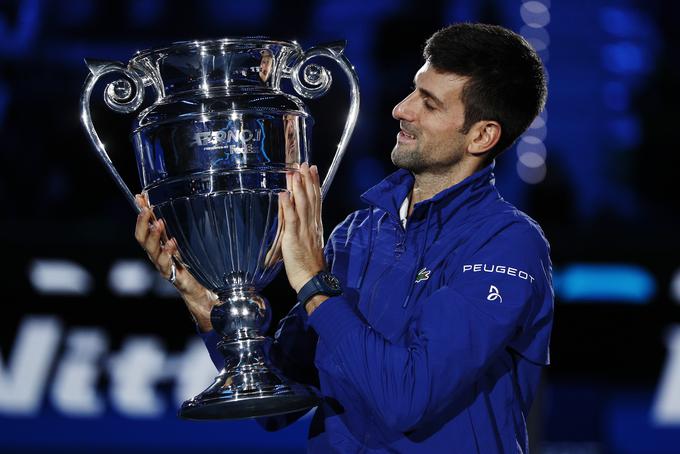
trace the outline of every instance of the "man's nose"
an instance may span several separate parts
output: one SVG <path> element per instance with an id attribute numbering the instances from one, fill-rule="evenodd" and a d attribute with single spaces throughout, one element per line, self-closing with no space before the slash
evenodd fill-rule
<path id="1" fill-rule="evenodd" d="M 400 102 L 393 108 L 392 113 L 393 118 L 397 120 L 412 121 L 414 116 L 410 101 L 411 96 L 409 95 Z"/>

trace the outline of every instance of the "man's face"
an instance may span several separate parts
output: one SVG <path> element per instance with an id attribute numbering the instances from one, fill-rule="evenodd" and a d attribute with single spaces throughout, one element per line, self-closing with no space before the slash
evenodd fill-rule
<path id="1" fill-rule="evenodd" d="M 409 170 L 414 173 L 431 172 L 438 173 L 446 171 L 462 159 L 466 145 L 466 135 L 460 132 L 464 124 L 464 108 L 461 98 L 461 93 L 467 78 L 451 73 L 438 72 L 427 61 L 416 74 L 414 81 L 415 88 L 407 97 L 394 107 L 391 115 L 400 122 L 400 131 L 397 136 L 397 141 L 391 153 L 392 162 L 398 167 Z"/>
<path id="2" fill-rule="evenodd" d="M 263 50 L 261 54 L 260 69 L 260 77 L 262 81 L 266 82 L 269 78 L 272 70 L 273 64 L 273 57 L 271 51 L 267 50 Z"/>

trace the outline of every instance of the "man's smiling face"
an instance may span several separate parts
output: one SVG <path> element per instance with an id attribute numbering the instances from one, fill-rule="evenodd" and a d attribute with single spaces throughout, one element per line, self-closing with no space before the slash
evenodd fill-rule
<path id="1" fill-rule="evenodd" d="M 407 97 L 394 107 L 392 114 L 394 118 L 400 122 L 400 131 L 397 136 L 397 141 L 391 153 L 392 162 L 398 167 L 417 173 L 428 172 L 439 173 L 448 169 L 458 163 L 464 155 L 466 144 L 466 135 L 461 132 L 465 119 L 465 112 L 461 97 L 463 88 L 468 78 L 451 73 L 440 72 L 426 62 L 416 74 L 414 81 L 415 88 Z"/>

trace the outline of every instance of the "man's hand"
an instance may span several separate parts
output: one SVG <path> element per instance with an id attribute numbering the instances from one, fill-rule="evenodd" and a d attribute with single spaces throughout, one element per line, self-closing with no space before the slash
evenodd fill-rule
<path id="1" fill-rule="evenodd" d="M 282 243 L 282 253 L 287 276 L 291 287 L 297 292 L 314 276 L 326 267 L 323 251 L 323 229 L 321 217 L 321 196 L 319 176 L 316 166 L 309 167 L 307 163 L 302 163 L 299 172 L 292 172 L 288 174 L 288 187 L 291 193 L 285 192 L 279 193 L 280 215 L 279 222 L 283 224 Z"/>
<path id="2" fill-rule="evenodd" d="M 211 330 L 210 313 L 212 307 L 217 301 L 217 296 L 198 283 L 190 273 L 182 266 L 180 261 L 174 258 L 179 256 L 175 239 L 168 239 L 163 220 L 156 220 L 147 200 L 143 195 L 136 195 L 136 201 L 141 210 L 136 223 L 135 238 L 147 254 L 150 260 L 165 279 L 170 277 L 173 260 L 175 261 L 176 275 L 175 285 L 200 329 L 205 332 Z"/>

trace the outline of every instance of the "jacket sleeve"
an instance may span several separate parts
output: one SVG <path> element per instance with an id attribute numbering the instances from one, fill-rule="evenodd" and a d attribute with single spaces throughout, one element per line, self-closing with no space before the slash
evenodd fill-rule
<path id="1" fill-rule="evenodd" d="M 524 228 L 501 232 L 448 277 L 447 285 L 438 289 L 425 299 L 417 302 L 419 308 L 410 342 L 405 346 L 393 344 L 369 326 L 358 312 L 354 301 L 348 296 L 330 298 L 320 305 L 309 318 L 309 322 L 332 353 L 338 379 L 352 386 L 389 428 L 402 432 L 414 429 L 436 415 L 468 389 L 500 353 L 516 344 L 528 352 L 547 350 L 552 317 L 551 267 L 546 245 L 533 229 Z M 522 341 L 526 336 L 544 344 L 541 348 L 527 348 Z M 535 360 L 542 361 L 539 353 Z"/>
<path id="2" fill-rule="evenodd" d="M 317 336 L 313 329 L 307 325 L 307 315 L 303 306 L 297 303 L 291 310 L 279 323 L 274 340 L 269 351 L 269 357 L 273 364 L 288 378 L 299 383 L 303 383 L 318 388 L 319 384 L 318 373 L 314 364 L 314 358 L 317 341 Z M 257 418 L 258 425 L 269 431 L 276 431 L 288 426 L 306 414 L 308 410 L 269 417 Z"/>

